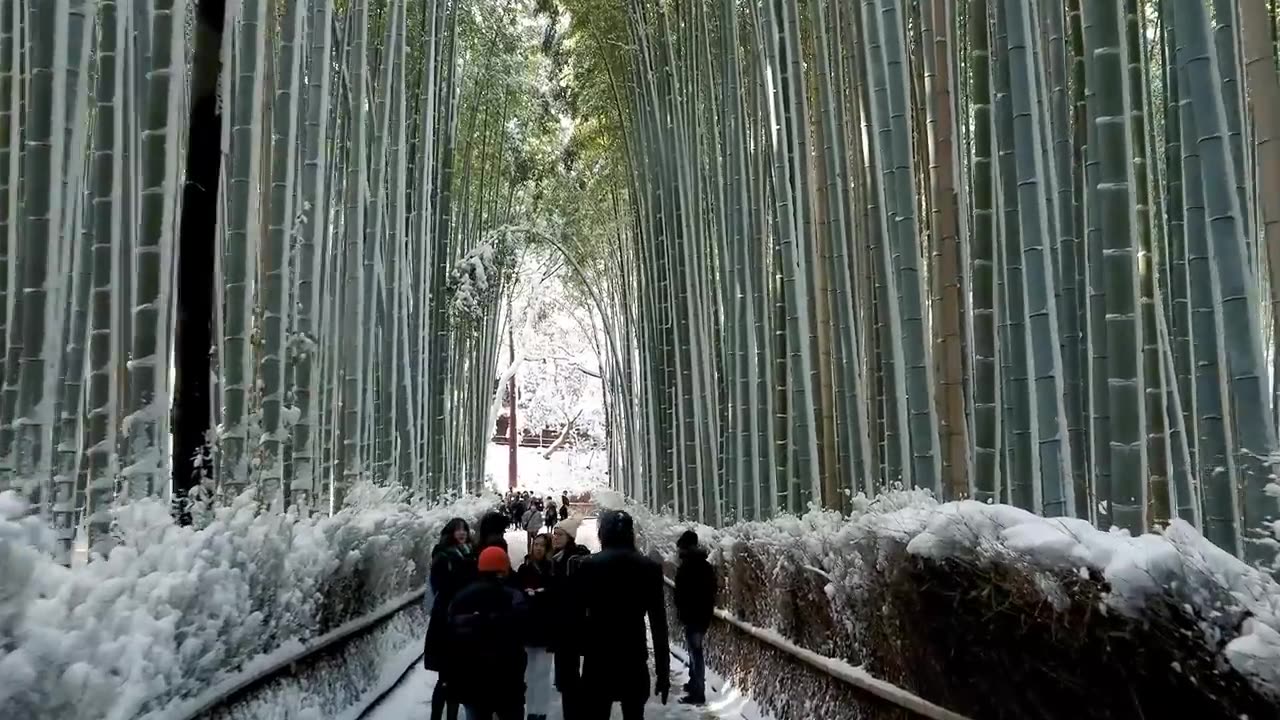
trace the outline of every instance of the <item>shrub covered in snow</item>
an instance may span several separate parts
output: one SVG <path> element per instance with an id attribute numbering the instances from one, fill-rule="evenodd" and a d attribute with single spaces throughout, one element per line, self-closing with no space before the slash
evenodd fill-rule
<path id="1" fill-rule="evenodd" d="M 286 645 L 319 635 L 425 583 L 431 548 L 446 520 L 456 514 L 473 520 L 492 504 L 492 499 L 466 498 L 448 506 L 418 509 L 366 491 L 375 504 L 354 503 L 333 517 L 303 518 L 292 515 L 260 514 L 250 493 L 218 511 L 210 525 L 199 530 L 175 526 L 164 503 L 150 499 L 123 506 L 116 516 L 121 542 L 107 557 L 70 570 L 51 561 L 50 539 L 13 493 L 0 494 L 0 703 L 7 717 L 68 720 L 103 718 L 126 720 L 198 693 L 252 660 Z"/>
<path id="2" fill-rule="evenodd" d="M 1132 537 L 1122 532 L 1102 532 L 1079 520 L 1040 517 L 1013 507 L 966 502 L 939 504 L 924 492 L 896 492 L 870 500 L 858 497 L 848 518 L 827 510 L 716 529 L 696 527 L 721 572 L 721 605 L 746 622 L 772 630 L 817 653 L 852 663 L 955 711 L 982 718 L 1127 718 L 1159 715 L 1161 709 L 1178 708 L 1181 716 L 1204 718 L 1272 717 L 1280 700 L 1280 584 L 1209 543 L 1189 525 L 1175 520 L 1165 532 Z M 672 560 L 676 538 L 689 524 L 630 505 L 646 547 Z M 800 685 L 791 681 L 764 688 L 752 683 L 753 693 L 781 720 L 815 712 L 792 697 Z M 713 664 L 729 675 L 759 671 L 760 657 L 713 657 Z M 599 493 L 596 501 L 608 507 L 622 502 L 615 494 Z M 798 714 L 783 712 L 788 705 L 807 708 Z M 822 714 L 841 716 L 833 707 Z"/>

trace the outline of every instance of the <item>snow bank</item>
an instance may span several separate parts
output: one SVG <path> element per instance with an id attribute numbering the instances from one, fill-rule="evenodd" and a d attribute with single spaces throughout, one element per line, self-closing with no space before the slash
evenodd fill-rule
<path id="1" fill-rule="evenodd" d="M 940 504 L 923 490 L 855 498 L 850 516 L 822 510 L 714 529 L 654 513 L 609 493 L 596 494 L 601 508 L 623 506 L 635 515 L 643 544 L 672 561 L 678 534 L 693 526 L 721 570 L 721 604 L 746 622 L 773 630 L 813 651 L 859 665 L 953 709 L 982 717 L 1055 716 L 1043 706 L 1015 708 L 1012 698 L 985 690 L 980 678 L 957 690 L 962 674 L 988 672 L 993 687 L 1017 685 L 1010 672 L 1039 673 L 1062 694 L 1083 686 L 1105 698 L 1087 673 L 1105 673 L 1115 664 L 1116 684 L 1167 683 L 1207 704 L 1244 695 L 1274 704 L 1280 696 L 1280 586 L 1270 576 L 1248 566 L 1208 542 L 1191 526 L 1176 520 L 1164 533 L 1132 537 L 1123 532 L 1102 532 L 1080 520 L 1041 517 L 1010 506 L 963 502 Z M 1125 713 L 1159 699 L 1135 693 Z M 1028 680 L 1024 694 L 1047 692 Z M 991 704 L 1005 703 L 1004 713 L 992 714 Z M 1066 670 L 1042 653 L 1057 654 Z"/>
<path id="2" fill-rule="evenodd" d="M 132 503 L 116 512 L 120 543 L 106 559 L 96 558 L 85 566 L 67 570 L 51 561 L 51 539 L 12 492 L 0 495 L 0 704 L 12 717 L 72 720 L 133 718 L 195 694 L 248 663 L 285 645 L 318 635 L 424 583 L 431 548 L 445 522 L 455 514 L 472 520 L 493 504 L 493 498 L 466 498 L 445 507 L 424 508 L 386 501 L 386 495 L 365 490 L 354 494 L 361 499 L 333 517 L 302 518 L 292 515 L 259 515 L 250 493 L 217 512 L 210 526 L 198 530 L 174 526 L 165 503 L 149 500 Z"/>

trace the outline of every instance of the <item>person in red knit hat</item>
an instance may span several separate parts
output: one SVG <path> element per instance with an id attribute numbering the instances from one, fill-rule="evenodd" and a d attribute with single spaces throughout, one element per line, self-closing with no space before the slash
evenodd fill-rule
<path id="1" fill-rule="evenodd" d="M 526 654 L 524 644 L 526 606 L 522 593 L 510 587 L 506 580 L 511 571 L 510 559 L 505 550 L 495 545 L 482 549 L 477 561 L 477 579 L 460 592 L 451 603 L 448 614 L 453 661 L 459 669 L 457 680 L 450 679 L 450 690 L 465 708 L 467 720 L 524 720 Z"/>
<path id="2" fill-rule="evenodd" d="M 497 546 L 491 546 L 485 548 L 480 554 L 477 565 L 478 573 L 489 573 L 504 579 L 511 570 L 510 559 L 505 550 Z"/>

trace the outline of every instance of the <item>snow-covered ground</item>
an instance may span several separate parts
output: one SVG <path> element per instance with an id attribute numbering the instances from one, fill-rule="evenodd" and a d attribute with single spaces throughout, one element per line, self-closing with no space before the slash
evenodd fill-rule
<path id="1" fill-rule="evenodd" d="M 558 497 L 563 492 L 574 494 L 589 493 L 608 486 L 607 457 L 603 451 L 571 450 L 559 450 L 548 459 L 543 457 L 544 449 L 519 447 L 517 451 L 517 487 L 521 490 L 527 490 L 537 495 Z M 494 489 L 502 493 L 507 490 L 509 450 L 507 446 L 490 443 L 486 450 L 485 474 Z"/>
<path id="2" fill-rule="evenodd" d="M 680 688 L 688 679 L 683 650 L 673 646 L 672 669 L 672 693 L 665 707 L 657 697 L 650 698 L 645 717 L 652 720 L 763 720 L 764 715 L 756 705 L 737 688 L 729 685 L 709 668 L 707 674 L 707 705 L 700 707 L 679 705 Z M 424 670 L 419 662 L 414 662 L 414 668 L 390 694 L 366 716 L 367 720 L 403 720 L 407 718 L 429 717 L 431 695 L 435 685 L 437 674 Z M 516 530 L 506 534 L 513 564 L 518 566 L 523 560 L 525 552 L 524 532 Z M 588 518 L 578 531 L 578 542 L 594 550 L 599 549 L 594 518 Z M 563 711 L 559 694 L 554 692 L 548 720 L 563 720 Z M 621 718 L 621 709 L 615 705 L 612 718 Z"/>
<path id="3" fill-rule="evenodd" d="M 762 717 L 754 703 L 736 688 L 727 685 L 712 672 L 708 671 L 707 705 L 699 708 L 678 704 L 679 688 L 688 678 L 685 666 L 679 659 L 682 655 L 672 654 L 673 692 L 666 706 L 656 697 L 651 697 L 647 705 L 645 717 L 650 720 L 753 720 Z M 404 720 L 408 718 L 425 718 L 430 716 L 430 700 L 437 676 L 415 663 L 415 668 L 387 698 L 365 717 L 369 720 Z M 554 692 L 548 720 L 563 720 L 563 710 L 559 694 Z M 611 720 L 622 718 L 620 708 L 615 704 Z"/>

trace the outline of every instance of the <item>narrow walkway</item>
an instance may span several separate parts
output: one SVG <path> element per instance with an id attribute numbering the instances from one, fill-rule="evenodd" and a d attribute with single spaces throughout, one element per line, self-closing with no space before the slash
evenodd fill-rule
<path id="1" fill-rule="evenodd" d="M 646 708 L 646 720 L 756 720 L 760 716 L 752 712 L 756 707 L 735 689 L 709 676 L 708 703 L 705 707 L 697 708 L 680 705 L 677 701 L 679 688 L 687 679 L 686 667 L 673 655 L 672 661 L 674 693 L 665 707 L 658 698 L 651 698 Z M 430 717 L 430 699 L 436 680 L 436 674 L 425 670 L 419 664 L 382 703 L 365 716 L 369 720 L 404 720 Z M 549 720 L 563 720 L 563 712 L 559 694 L 554 692 Z M 610 720 L 621 720 L 621 711 L 616 705 Z"/>
<path id="2" fill-rule="evenodd" d="M 671 667 L 673 692 L 665 707 L 658 698 L 651 698 L 646 708 L 646 720 L 760 720 L 762 716 L 755 704 L 708 669 L 708 704 L 699 708 L 680 705 L 677 701 L 681 694 L 680 689 L 688 677 L 682 648 L 673 648 Z M 415 667 L 383 701 L 365 716 L 368 720 L 401 720 L 430 717 L 430 699 L 437 676 L 417 663 Z M 525 534 L 518 530 L 508 532 L 506 538 L 511 551 L 513 565 L 518 566 L 523 560 L 525 552 Z M 594 550 L 599 550 L 595 519 L 586 519 L 578 531 L 578 542 Z M 559 694 L 554 692 L 549 720 L 563 720 L 563 711 Z M 615 706 L 611 720 L 621 720 L 621 710 Z"/>

